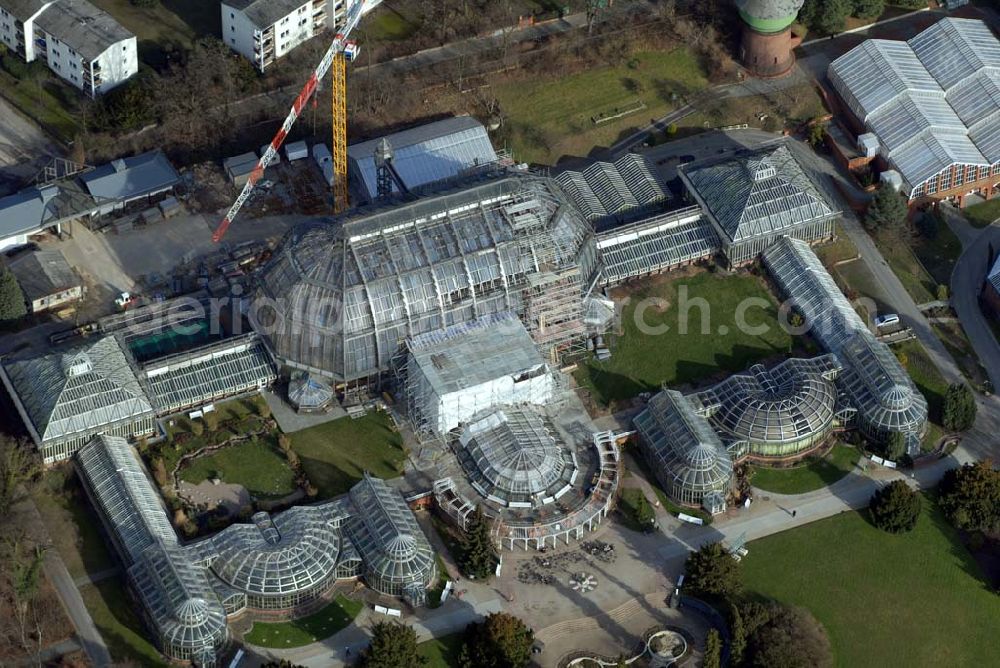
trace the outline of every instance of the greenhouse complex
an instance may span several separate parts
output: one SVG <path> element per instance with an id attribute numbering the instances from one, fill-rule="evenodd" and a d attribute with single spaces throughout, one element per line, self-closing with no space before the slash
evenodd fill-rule
<path id="1" fill-rule="evenodd" d="M 888 347 L 875 339 L 806 242 L 784 236 L 763 253 L 764 262 L 777 284 L 803 316 L 810 332 L 828 353 L 812 359 L 789 359 L 770 368 L 755 364 L 748 372 L 736 374 L 709 388 L 686 397 L 668 389 L 656 394 L 635 420 L 643 452 L 664 488 L 676 502 L 720 512 L 719 494 L 726 495 L 731 490 L 733 463 L 747 457 L 760 461 L 802 457 L 821 445 L 834 430 L 856 428 L 872 441 L 884 443 L 895 433 L 903 434 L 909 455 L 918 452 L 927 421 L 927 402 Z"/>
<path id="2" fill-rule="evenodd" d="M 234 524 L 209 538 L 185 546 L 180 543 L 168 519 L 164 505 L 150 483 L 135 452 L 123 437 L 97 436 L 79 451 L 77 462 L 86 489 L 127 572 L 130 585 L 163 652 L 172 659 L 212 666 L 229 641 L 228 621 L 248 613 L 253 618 L 296 617 L 316 609 L 338 580 L 362 577 L 368 586 L 383 594 L 404 597 L 415 605 L 425 604 L 427 587 L 436 579 L 435 555 L 400 493 L 381 480 L 367 475 L 344 497 L 312 506 L 295 507 L 272 516 L 264 512 L 255 513 L 250 524 Z"/>

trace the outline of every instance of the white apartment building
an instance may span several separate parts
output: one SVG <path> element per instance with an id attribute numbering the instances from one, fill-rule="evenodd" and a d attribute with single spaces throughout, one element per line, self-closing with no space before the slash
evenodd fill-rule
<path id="1" fill-rule="evenodd" d="M 91 97 L 95 97 L 112 89 L 138 72 L 137 44 L 135 36 L 118 23 L 113 17 L 85 0 L 0 0 L 0 41 L 28 62 L 40 59 L 56 74 Z"/>
<path id="2" fill-rule="evenodd" d="M 276 61 L 307 40 L 341 24 L 347 10 L 359 2 L 363 3 L 362 13 L 366 13 L 379 4 L 382 0 L 221 0 L 222 39 L 228 46 L 248 59 L 262 72 Z"/>

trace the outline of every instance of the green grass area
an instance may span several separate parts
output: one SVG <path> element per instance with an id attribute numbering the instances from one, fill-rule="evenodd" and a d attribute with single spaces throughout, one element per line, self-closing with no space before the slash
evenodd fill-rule
<path id="1" fill-rule="evenodd" d="M 808 458 L 802 465 L 790 468 L 770 468 L 757 465 L 752 467 L 753 475 L 752 482 L 753 486 L 765 491 L 781 494 L 801 494 L 819 489 L 835 483 L 852 471 L 860 453 L 852 446 L 837 443 L 823 458 Z"/>
<path id="2" fill-rule="evenodd" d="M 53 74 L 51 80 L 43 80 L 41 87 L 33 81 L 21 81 L 5 71 L 0 70 L 0 89 L 4 98 L 26 116 L 36 122 L 61 142 L 71 142 L 80 131 L 80 127 L 74 116 L 68 111 L 65 102 L 61 97 L 67 97 L 73 93 L 67 90 L 65 95 L 57 95 L 52 91 L 58 91 L 60 86 L 67 86 L 56 81 Z"/>
<path id="3" fill-rule="evenodd" d="M 93 4 L 105 10 L 136 36 L 140 59 L 156 69 L 164 67 L 168 53 L 174 51 L 186 51 L 197 38 L 204 36 L 218 37 L 221 33 L 221 13 L 219 4 L 202 0 L 159 0 L 148 7 L 138 7 L 128 0 L 93 0 Z"/>
<path id="4" fill-rule="evenodd" d="M 928 214 L 927 218 L 934 227 L 935 231 L 932 239 L 922 236 L 916 236 L 909 240 L 914 254 L 932 278 L 936 284 L 949 285 L 953 268 L 962 251 L 961 242 L 944 221 L 938 216 Z"/>
<path id="5" fill-rule="evenodd" d="M 97 628 L 108 647 L 113 659 L 123 665 L 134 665 L 154 667 L 166 666 L 167 663 L 159 652 L 147 639 L 149 632 L 142 623 L 136 612 L 137 606 L 127 595 L 126 584 L 123 577 L 117 576 L 91 585 L 80 587 L 79 591 L 88 610 Z"/>
<path id="6" fill-rule="evenodd" d="M 981 228 L 989 226 L 994 221 L 1000 218 L 1000 198 L 993 198 L 993 199 L 970 206 L 966 207 L 962 211 L 970 223 L 977 228 Z"/>
<path id="7" fill-rule="evenodd" d="M 905 360 L 904 366 L 914 382 L 927 400 L 929 418 L 931 422 L 941 426 L 944 399 L 948 385 L 941 373 L 932 361 L 921 344 L 917 341 L 912 339 L 893 346 L 893 350 L 899 358 L 901 352 Z"/>
<path id="8" fill-rule="evenodd" d="M 644 524 L 639 521 L 640 508 L 645 508 L 644 512 L 655 519 L 655 515 L 649 500 L 640 489 L 634 488 L 623 488 L 619 498 L 618 508 L 624 525 L 633 531 L 642 532 L 647 530 L 652 526 L 648 523 Z"/>
<path id="9" fill-rule="evenodd" d="M 362 476 L 365 470 L 375 476 L 386 479 L 401 475 L 405 455 L 400 434 L 395 429 L 389 416 L 382 411 L 372 411 L 360 419 L 343 418 L 291 434 L 293 448 L 299 455 L 308 478 L 319 489 L 319 498 L 327 498 L 346 493 Z"/>
<path id="10" fill-rule="evenodd" d="M 261 647 L 278 648 L 289 648 L 303 646 L 327 638 L 350 624 L 362 609 L 363 603 L 359 601 L 354 601 L 338 595 L 334 600 L 321 610 L 311 615 L 287 622 L 273 623 L 255 622 L 250 631 L 244 635 L 243 640 L 247 643 Z"/>
<path id="11" fill-rule="evenodd" d="M 858 252 L 856 246 L 838 223 L 836 230 L 836 240 L 823 244 L 815 248 L 815 252 L 819 258 L 828 269 L 832 271 L 837 263 L 846 261 L 858 257 Z"/>
<path id="12" fill-rule="evenodd" d="M 576 73 L 553 72 L 551 76 L 512 81 L 495 86 L 495 91 L 511 130 L 512 149 L 516 158 L 528 162 L 551 163 L 563 155 L 586 155 L 595 145 L 610 145 L 623 133 L 646 125 L 649 118 L 658 117 L 683 104 L 686 97 L 706 87 L 707 80 L 697 58 L 684 47 L 670 51 L 641 51 L 630 56 L 628 64 L 591 67 Z M 595 125 L 592 117 L 615 114 L 615 108 L 624 109 L 637 100 L 645 104 L 646 108 L 622 118 Z"/>
<path id="13" fill-rule="evenodd" d="M 214 438 L 223 439 L 233 435 L 240 436 L 250 431 L 260 428 L 259 410 L 264 401 L 260 395 L 228 401 L 216 405 L 215 413 L 220 424 L 218 433 Z M 168 420 L 168 431 L 175 440 L 173 444 L 165 444 L 156 450 L 164 460 L 167 470 L 171 472 L 184 454 L 199 450 L 212 442 L 213 436 L 205 431 L 199 436 L 193 436 L 191 419 L 180 416 L 176 416 Z M 225 428 L 222 423 L 232 423 L 232 428 Z"/>
<path id="14" fill-rule="evenodd" d="M 383 3 L 371 13 L 366 16 L 360 25 L 359 29 L 367 42 L 371 43 L 403 41 L 412 36 L 420 27 L 420 23 L 403 14 L 390 4 Z"/>
<path id="15" fill-rule="evenodd" d="M 255 439 L 226 447 L 213 454 L 192 459 L 180 470 L 179 478 L 192 484 L 197 484 L 218 476 L 223 482 L 242 485 L 255 498 L 273 499 L 286 496 L 296 490 L 294 473 L 273 438 Z"/>
<path id="16" fill-rule="evenodd" d="M 459 632 L 435 638 L 418 644 L 419 653 L 427 660 L 422 668 L 452 668 L 457 665 L 463 642 L 463 633 Z"/>
<path id="17" fill-rule="evenodd" d="M 941 341 L 956 362 L 963 374 L 974 388 L 981 388 L 988 376 L 963 327 L 959 321 L 952 322 L 932 322 L 931 327 L 935 334 Z"/>
<path id="18" fill-rule="evenodd" d="M 917 304 L 928 302 L 936 299 L 936 292 L 937 282 L 920 263 L 908 243 L 894 235 L 876 233 L 872 235 L 877 247 L 904 287 Z"/>
<path id="19" fill-rule="evenodd" d="M 33 491 L 32 496 L 55 547 L 71 575 L 75 578 L 97 573 L 118 566 L 117 562 L 106 544 L 100 528 L 100 521 L 87 498 L 75 471 L 68 467 L 58 467 L 47 472 L 40 483 Z"/>
<path id="20" fill-rule="evenodd" d="M 837 266 L 833 274 L 840 279 L 839 283 L 842 290 L 846 287 L 855 292 L 860 296 L 867 297 L 877 300 L 881 299 L 882 293 L 880 288 L 871 272 L 862 260 L 857 260 Z"/>
<path id="21" fill-rule="evenodd" d="M 581 364 L 575 375 L 580 384 L 591 391 L 595 399 L 603 404 L 631 398 L 643 391 L 656 391 L 664 384 L 704 383 L 713 376 L 743 370 L 761 359 L 777 355 L 785 356 L 792 351 L 793 339 L 778 323 L 776 302 L 759 279 L 747 274 L 725 275 L 704 272 L 671 280 L 660 278 L 639 285 L 622 311 L 622 333 L 613 341 L 611 358 L 602 362 L 592 358 Z M 766 327 L 764 332 L 743 332 L 736 324 L 737 306 L 749 305 L 742 314 L 746 325 Z M 656 334 L 640 332 L 637 314 L 647 329 L 667 327 L 667 331 Z"/>
<path id="22" fill-rule="evenodd" d="M 848 668 L 891 666 L 984 666 L 997 664 L 996 622 L 1000 617 L 1000 599 L 985 586 L 978 566 L 930 498 L 925 495 L 923 513 L 914 531 L 895 536 L 876 529 L 858 512 L 849 512 L 751 542 L 743 563 L 747 591 L 809 609 L 828 631 L 837 666 Z"/>

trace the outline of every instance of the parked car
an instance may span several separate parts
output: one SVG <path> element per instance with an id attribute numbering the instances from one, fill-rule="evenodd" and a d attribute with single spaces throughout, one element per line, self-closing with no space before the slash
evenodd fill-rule
<path id="1" fill-rule="evenodd" d="M 900 323 L 900 319 L 898 315 L 894 313 L 889 313 L 877 316 L 874 321 L 875 325 L 877 329 L 898 325 Z"/>

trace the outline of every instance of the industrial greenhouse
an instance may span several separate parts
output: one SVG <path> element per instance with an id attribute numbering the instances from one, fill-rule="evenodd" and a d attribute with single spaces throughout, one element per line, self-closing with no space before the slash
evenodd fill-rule
<path id="1" fill-rule="evenodd" d="M 666 493 L 677 503 L 692 506 L 702 506 L 708 495 L 712 511 L 720 510 L 717 503 L 712 502 L 713 495 L 727 496 L 733 484 L 733 458 L 704 416 L 696 410 L 691 400 L 674 390 L 664 390 L 653 396 L 648 405 L 634 420 L 639 436 L 643 454 Z"/>
<path id="2" fill-rule="evenodd" d="M 842 368 L 836 383 L 846 396 L 845 424 L 848 408 L 857 412 L 850 422 L 875 442 L 885 442 L 893 432 L 904 433 L 909 453 L 917 451 L 927 423 L 927 402 L 905 370 L 885 344 L 878 342 L 858 316 L 809 246 L 803 242 L 786 237 L 764 253 L 764 262 L 775 280 L 801 313 L 811 333 L 827 351 L 834 354 Z"/>
<path id="3" fill-rule="evenodd" d="M 613 224 L 648 216 L 658 209 L 662 209 L 671 196 L 660 184 L 646 158 L 640 155 L 630 153 L 623 156 L 613 163 L 596 161 L 581 171 L 569 170 L 560 172 L 555 179 L 584 215 L 599 229 L 608 224 Z"/>
<path id="4" fill-rule="evenodd" d="M 155 426 L 153 405 L 140 383 L 135 370 L 116 336 L 106 336 L 63 353 L 53 353 L 37 358 L 5 360 L 0 364 L 0 376 L 45 463 L 50 463 L 67 458 L 97 434 L 109 434 L 129 438 L 153 433 Z"/>
<path id="5" fill-rule="evenodd" d="M 746 373 L 735 374 L 692 397 L 700 403 L 715 429 L 731 442 L 742 441 L 748 444 L 750 455 L 758 457 L 787 457 L 801 454 L 824 440 L 835 425 L 837 393 L 834 381 L 839 371 L 839 364 L 832 354 L 809 359 L 788 359 L 769 369 L 760 364 L 752 366 Z"/>
<path id="6" fill-rule="evenodd" d="M 783 143 L 775 148 L 768 148 L 707 164 L 696 163 L 679 169 L 679 174 L 688 191 L 700 205 L 715 227 L 721 241 L 722 249 L 731 265 L 740 266 L 752 261 L 763 251 L 781 237 L 790 236 L 808 241 L 833 238 L 835 221 L 839 214 L 830 204 L 794 157 L 788 145 Z"/>
<path id="7" fill-rule="evenodd" d="M 985 22 L 948 16 L 906 41 L 868 39 L 830 64 L 828 78 L 857 121 L 878 137 L 880 155 L 903 177 L 903 189 L 910 199 L 963 187 L 958 193 L 994 186 L 1000 173 L 1000 43 Z"/>
<path id="8" fill-rule="evenodd" d="M 267 338 L 280 363 L 345 382 L 374 380 L 388 369 L 407 338 L 504 311 L 516 313 L 538 345 L 554 356 L 582 342 L 587 330 L 582 320 L 586 299 L 600 269 L 591 226 L 574 207 L 566 205 L 553 181 L 538 177 L 512 176 L 449 194 L 430 197 L 351 220 L 305 224 L 290 232 L 261 276 L 261 288 L 253 305 L 255 327 Z"/>
<path id="9" fill-rule="evenodd" d="M 157 643 L 169 658 L 180 661 L 194 661 L 203 666 L 215 666 L 217 654 L 225 648 L 229 638 L 225 612 L 203 569 L 194 562 L 181 546 L 167 518 L 166 510 L 150 484 L 135 454 L 124 439 L 112 436 L 98 436 L 80 450 L 77 461 L 85 487 L 127 571 L 130 582 L 142 605 L 143 613 L 156 635 Z"/>
<path id="10" fill-rule="evenodd" d="M 363 479 L 349 491 L 349 498 L 356 512 L 345 522 L 346 533 L 357 549 L 364 564 L 364 576 L 368 586 L 381 593 L 405 598 L 415 605 L 422 605 L 426 600 L 426 591 L 437 575 L 434 552 L 400 493 L 388 486 L 385 482 L 366 473 Z"/>

